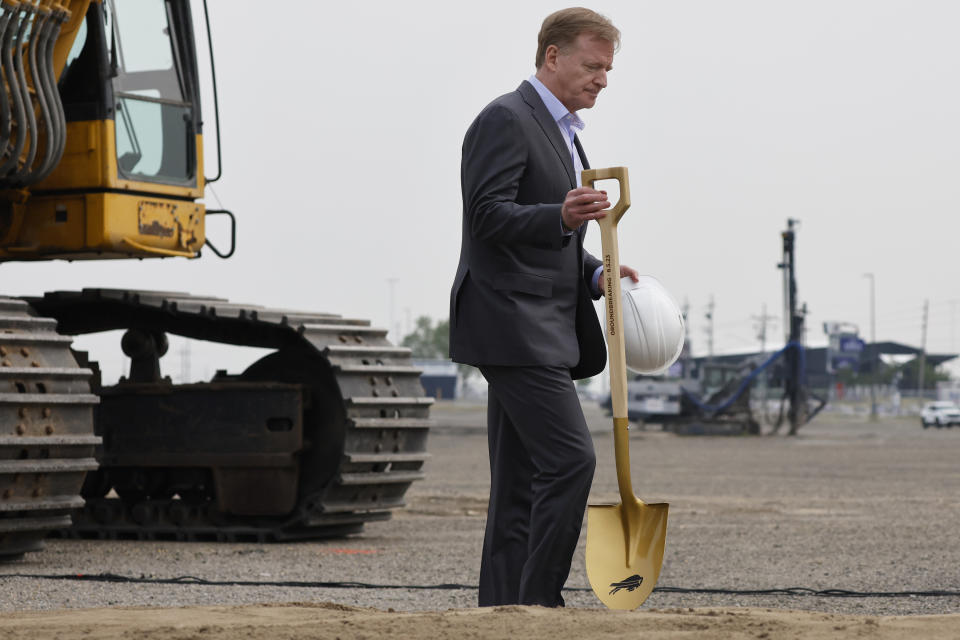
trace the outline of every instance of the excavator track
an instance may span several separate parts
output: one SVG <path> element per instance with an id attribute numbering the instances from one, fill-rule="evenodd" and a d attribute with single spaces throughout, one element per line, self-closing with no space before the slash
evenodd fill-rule
<path id="1" fill-rule="evenodd" d="M 80 490 L 87 472 L 98 467 L 93 453 L 101 439 L 94 435 L 93 410 L 99 399 L 90 393 L 91 370 L 78 366 L 70 350 L 71 339 L 57 334 L 55 321 L 32 314 L 26 302 L 0 297 L 0 560 L 11 560 L 42 547 L 42 540 L 50 532 L 70 525 L 70 512 L 83 506 Z"/>
<path id="2" fill-rule="evenodd" d="M 390 345 L 385 330 L 371 327 L 369 322 L 334 315 L 275 309 L 180 293 L 127 290 L 89 289 L 78 292 L 54 292 L 25 300 L 41 314 L 56 319 L 61 333 L 76 335 L 118 329 L 135 330 L 140 337 L 168 333 L 200 340 L 276 349 L 239 375 L 218 374 L 210 383 L 172 385 L 168 379 L 124 381 L 101 389 L 95 432 L 105 440 L 97 455 L 102 467 L 84 485 L 85 507 L 75 515 L 70 535 L 107 538 L 237 540 L 269 541 L 338 536 L 358 532 L 366 522 L 390 519 L 392 510 L 404 506 L 403 497 L 411 483 L 423 477 L 431 398 L 425 397 L 408 349 Z"/>

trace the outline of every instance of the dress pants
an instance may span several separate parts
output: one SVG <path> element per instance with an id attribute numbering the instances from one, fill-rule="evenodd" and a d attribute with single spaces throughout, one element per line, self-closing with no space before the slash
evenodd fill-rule
<path id="1" fill-rule="evenodd" d="M 480 573 L 479 606 L 516 605 L 564 606 L 561 591 L 567 578 L 579 535 L 595 467 L 594 449 L 569 369 L 564 367 L 543 367 L 480 366 L 480 371 L 488 382 L 488 439 L 491 474 L 491 487 Z"/>

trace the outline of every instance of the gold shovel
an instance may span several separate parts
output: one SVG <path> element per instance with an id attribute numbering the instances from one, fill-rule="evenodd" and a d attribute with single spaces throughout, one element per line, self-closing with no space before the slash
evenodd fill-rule
<path id="1" fill-rule="evenodd" d="M 628 174 L 626 167 L 605 168 L 582 171 L 582 185 L 592 187 L 596 180 L 617 179 L 620 189 L 620 199 L 599 222 L 600 226 L 604 269 L 602 287 L 606 300 L 605 314 L 606 318 L 616 466 L 621 504 L 588 505 L 587 516 L 586 566 L 588 578 L 596 595 L 608 608 L 630 610 L 637 608 L 647 599 L 656 584 L 662 564 L 667 522 L 668 503 L 646 504 L 634 495 L 630 475 L 625 348 L 622 323 L 617 224 L 630 205 Z"/>

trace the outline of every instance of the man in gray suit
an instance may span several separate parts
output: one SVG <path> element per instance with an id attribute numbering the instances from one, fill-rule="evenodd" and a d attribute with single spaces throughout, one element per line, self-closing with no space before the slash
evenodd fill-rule
<path id="1" fill-rule="evenodd" d="M 475 118 L 463 141 L 461 174 L 463 214 L 461 257 L 451 294 L 450 346 L 452 360 L 478 367 L 488 383 L 488 437 L 491 473 L 491 491 L 481 563 L 479 602 L 481 606 L 516 604 L 563 606 L 561 590 L 569 572 L 595 467 L 593 446 L 572 379 L 598 374 L 605 366 L 605 345 L 591 298 L 599 298 L 600 261 L 582 248 L 586 222 L 603 217 L 610 204 L 604 192 L 579 185 L 580 170 L 588 165 L 576 133 L 584 127 L 576 111 L 592 107 L 606 83 L 620 34 L 608 19 L 592 11 L 574 7 L 547 16 L 539 32 L 535 75 L 513 92 L 495 99 Z M 630 267 L 623 267 L 620 275 L 637 275 Z"/>

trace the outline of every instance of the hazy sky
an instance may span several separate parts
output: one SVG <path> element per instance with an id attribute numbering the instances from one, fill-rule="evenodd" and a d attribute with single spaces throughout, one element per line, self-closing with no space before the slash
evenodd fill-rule
<path id="1" fill-rule="evenodd" d="M 592 3 L 622 30 L 623 43 L 596 108 L 581 113 L 588 126 L 581 137 L 592 166 L 628 166 L 633 204 L 620 226 L 621 260 L 659 278 L 679 301 L 690 303 L 689 327 L 695 355 L 707 352 L 705 309 L 715 299 L 714 350 L 719 353 L 759 348 L 756 319 L 763 307 L 778 320 L 768 328 L 767 348 L 783 344 L 780 232 L 796 217 L 799 297 L 808 304 L 808 343 L 824 344 L 823 321 L 852 321 L 869 340 L 869 281 L 863 273 L 876 274 L 876 338 L 920 345 L 924 300 L 929 300 L 928 349 L 933 352 L 960 352 L 960 3 L 945 0 L 633 1 Z M 444 319 L 460 244 L 459 160 L 463 133 L 478 111 L 495 96 L 512 90 L 533 71 L 536 35 L 543 17 L 566 4 L 549 2 L 288 2 L 280 12 L 250 1 L 209 0 L 220 94 L 224 178 L 213 186 L 221 203 L 239 217 L 238 251 L 232 259 L 166 260 L 1 265 L 3 292 L 19 294 L 92 286 L 153 288 L 217 295 L 239 301 L 365 317 L 400 330 L 419 314 Z M 205 107 L 208 174 L 215 172 L 212 102 Z M 222 245 L 225 228 L 210 224 L 209 235 Z M 600 254 L 597 228 L 588 236 L 588 249 Z M 219 206 L 208 190 L 207 205 Z"/>

